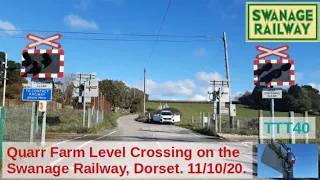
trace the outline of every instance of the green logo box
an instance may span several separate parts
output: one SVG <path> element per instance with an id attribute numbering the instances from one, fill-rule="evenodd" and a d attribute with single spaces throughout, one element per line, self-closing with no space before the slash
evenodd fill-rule
<path id="1" fill-rule="evenodd" d="M 246 42 L 319 42 L 319 2 L 246 2 Z"/>

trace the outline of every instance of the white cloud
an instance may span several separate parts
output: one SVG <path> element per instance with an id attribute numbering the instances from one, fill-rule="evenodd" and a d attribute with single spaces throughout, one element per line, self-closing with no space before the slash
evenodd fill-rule
<path id="1" fill-rule="evenodd" d="M 127 87 L 131 87 L 131 85 L 125 81 L 122 81 Z"/>
<path id="2" fill-rule="evenodd" d="M 209 89 L 210 88 L 206 88 L 202 87 L 199 89 L 199 94 L 205 96 L 206 95 L 207 97 Z"/>
<path id="3" fill-rule="evenodd" d="M 232 99 L 235 101 L 239 101 L 237 100 L 245 93 L 241 92 L 237 92 L 233 97 Z"/>
<path id="4" fill-rule="evenodd" d="M 148 93 L 150 95 L 154 95 L 156 94 L 162 96 L 172 96 L 183 95 L 187 95 L 189 96 L 193 94 L 193 90 L 196 86 L 192 80 L 188 79 L 177 81 L 169 81 L 162 83 L 157 83 L 150 79 L 147 79 L 146 82 L 146 93 Z M 135 87 L 141 90 L 143 90 L 143 82 L 139 82 L 135 84 Z"/>
<path id="5" fill-rule="evenodd" d="M 207 50 L 204 48 L 200 48 L 196 50 L 195 50 L 193 54 L 193 55 L 198 57 L 202 56 L 206 56 L 207 54 Z"/>
<path id="6" fill-rule="evenodd" d="M 169 81 L 162 84 L 158 87 L 158 91 L 161 92 L 161 95 L 166 96 L 186 95 L 192 95 L 193 93 L 193 88 L 195 88 L 196 87 L 193 81 L 186 79 L 187 80 L 177 81 Z"/>
<path id="7" fill-rule="evenodd" d="M 311 86 L 314 88 L 319 90 L 320 92 L 320 84 L 312 83 L 307 84 Z"/>
<path id="8" fill-rule="evenodd" d="M 75 5 L 76 7 L 77 8 L 81 10 L 86 11 L 90 5 L 91 3 L 91 1 L 89 0 L 80 0 L 80 3 Z"/>
<path id="9" fill-rule="evenodd" d="M 18 30 L 17 27 L 14 26 L 11 22 L 7 21 L 0 20 L 0 29 L 4 31 L 3 32 L 7 34 L 12 35 L 19 33 L 17 30 Z"/>
<path id="10" fill-rule="evenodd" d="M 211 81 L 215 80 L 220 81 L 224 79 L 225 79 L 222 75 L 217 72 L 198 72 L 196 75 L 196 79 L 199 81 L 207 82 L 209 83 Z"/>
<path id="11" fill-rule="evenodd" d="M 197 94 L 189 99 L 192 101 L 208 101 L 208 97 L 207 96 L 199 95 L 201 94 Z"/>
<path id="12" fill-rule="evenodd" d="M 95 30 L 99 29 L 98 25 L 93 21 L 89 21 L 84 19 L 77 15 L 71 14 L 69 15 L 64 18 L 64 22 L 69 26 L 73 28 L 80 29 L 91 29 Z"/>
<path id="13" fill-rule="evenodd" d="M 157 87 L 158 85 L 157 83 L 150 79 L 146 79 L 146 93 L 150 95 Z M 144 84 L 143 86 L 143 81 L 138 81 L 140 82 L 136 82 L 134 85 L 134 87 L 139 89 L 142 90 L 143 90 Z"/>

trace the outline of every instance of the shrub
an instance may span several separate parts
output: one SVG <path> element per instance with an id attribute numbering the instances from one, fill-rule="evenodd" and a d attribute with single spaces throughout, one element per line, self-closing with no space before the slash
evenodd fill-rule
<path id="1" fill-rule="evenodd" d="M 142 114 L 144 113 L 140 114 L 137 118 L 135 118 L 136 121 L 143 122 L 148 122 L 149 121 L 148 116 L 147 114 Z"/>

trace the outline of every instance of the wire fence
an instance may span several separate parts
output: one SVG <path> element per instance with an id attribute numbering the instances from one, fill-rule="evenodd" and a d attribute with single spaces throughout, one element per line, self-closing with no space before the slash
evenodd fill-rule
<path id="1" fill-rule="evenodd" d="M 191 125 L 193 127 L 197 129 L 209 130 L 215 133 L 225 133 L 245 135 L 258 135 L 259 133 L 259 121 L 258 112 L 256 117 L 248 116 L 247 117 L 243 116 L 237 116 L 233 118 L 233 128 L 230 128 L 230 124 L 229 117 L 227 116 L 222 116 L 221 119 L 221 126 L 220 123 L 219 116 L 211 113 L 207 113 L 201 112 L 198 114 L 190 117 L 186 117 L 180 122 L 183 124 Z M 317 138 L 314 140 L 310 140 L 313 142 L 319 142 L 320 144 L 320 123 L 317 123 L 318 122 L 320 122 L 320 117 L 316 115 L 316 136 Z M 297 117 L 301 115 L 297 113 Z M 221 132 L 220 129 L 220 125 L 221 127 Z"/>
<path id="2" fill-rule="evenodd" d="M 101 124 L 99 123 L 103 122 L 104 118 L 104 112 L 101 110 L 97 110 L 89 108 L 88 107 L 87 113 L 88 111 L 88 116 L 86 120 L 87 126 L 89 128 L 96 125 Z"/>
<path id="3" fill-rule="evenodd" d="M 4 141 L 19 142 L 26 142 L 30 141 L 31 120 L 32 116 L 32 109 L 28 108 L 9 108 L 11 109 L 6 109 L 5 113 L 4 132 Z"/>

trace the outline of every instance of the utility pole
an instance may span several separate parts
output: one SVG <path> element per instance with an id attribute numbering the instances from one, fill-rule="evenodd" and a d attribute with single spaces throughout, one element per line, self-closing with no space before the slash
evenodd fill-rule
<path id="1" fill-rule="evenodd" d="M 224 51 L 225 55 L 226 72 L 227 80 L 228 80 L 229 94 L 229 113 L 230 120 L 229 122 L 231 130 L 233 127 L 233 116 L 231 116 L 232 101 L 231 88 L 230 72 L 229 72 L 228 51 L 227 45 L 226 34 L 227 33 L 223 32 Z"/>
<path id="2" fill-rule="evenodd" d="M 143 110 L 144 115 L 145 113 L 145 105 L 146 97 L 145 93 L 146 79 L 146 70 L 144 67 L 144 97 Z"/>
<path id="3" fill-rule="evenodd" d="M 86 81 L 84 81 L 84 85 L 82 86 L 84 86 L 83 93 L 83 103 L 82 101 L 83 105 L 83 127 L 85 127 L 86 115 L 86 87 L 87 89 L 86 85 Z"/>
<path id="4" fill-rule="evenodd" d="M 4 74 L 3 83 L 4 81 L 3 85 L 4 83 L 3 90 L 3 95 L 2 106 L 5 107 L 5 102 L 6 88 L 7 74 L 7 61 L 8 61 L 7 57 L 7 53 L 5 53 L 5 58 L 4 56 L 5 60 L 4 58 L 4 64 L 1 66 L 4 66 Z"/>

